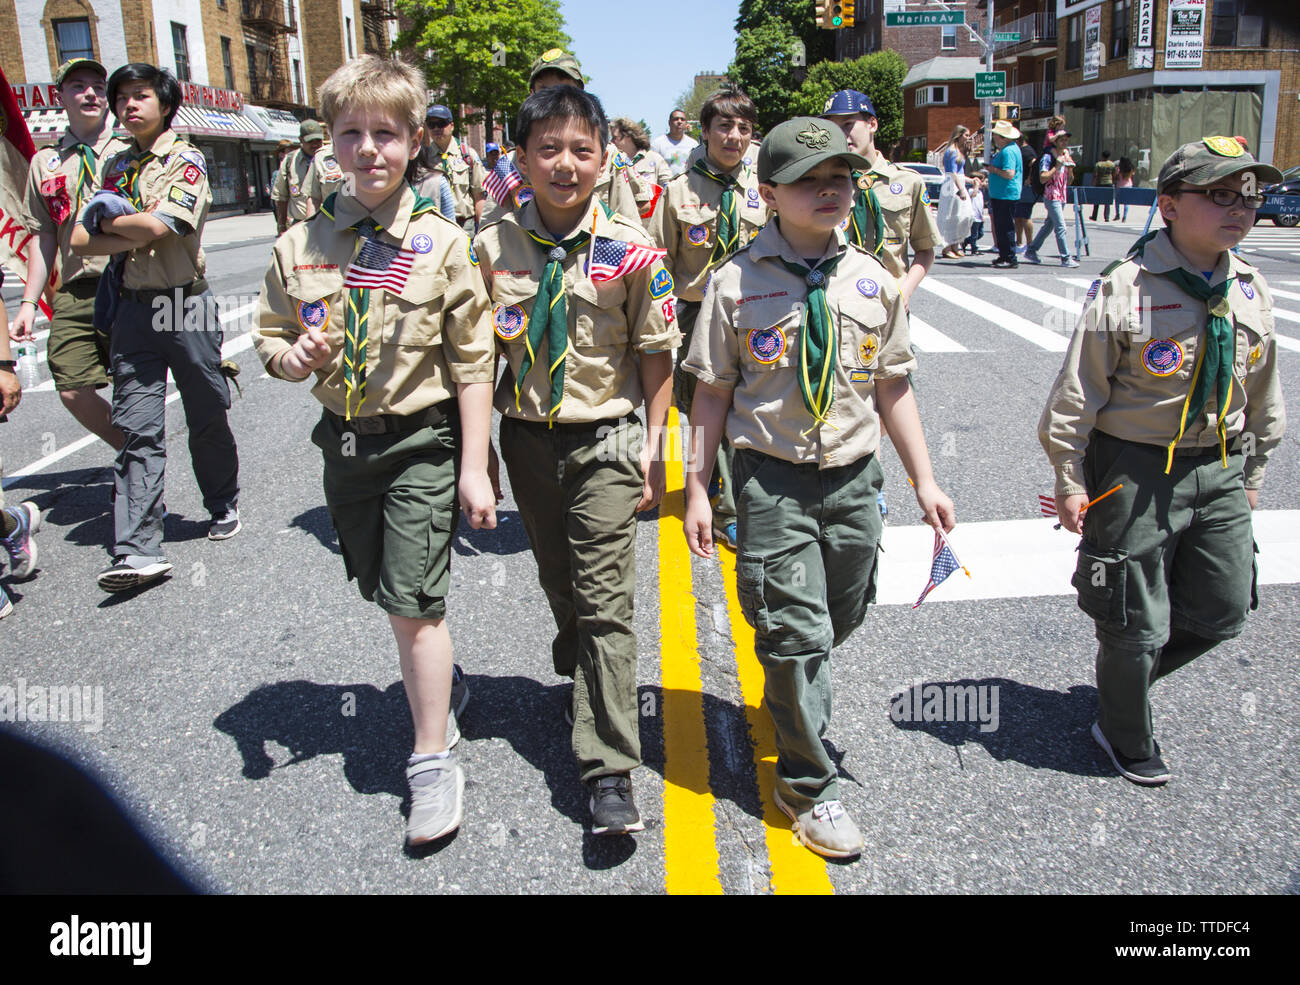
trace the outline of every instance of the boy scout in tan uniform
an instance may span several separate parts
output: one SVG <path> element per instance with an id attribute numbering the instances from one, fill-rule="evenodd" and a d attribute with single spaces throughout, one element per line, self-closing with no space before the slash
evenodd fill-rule
<path id="1" fill-rule="evenodd" d="M 841 208 L 849 210 L 853 192 L 847 168 L 866 166 L 834 126 L 809 117 L 783 122 L 765 140 L 757 162 L 765 193 L 773 195 L 779 215 L 712 277 L 684 366 L 701 383 L 695 397 L 702 447 L 687 480 L 686 534 L 693 553 L 710 557 L 710 512 L 702 479 L 723 425 L 732 444 L 740 531 L 736 590 L 765 673 L 765 704 L 773 716 L 778 753 L 775 798 L 805 845 L 824 856 L 851 857 L 863 851 L 862 836 L 838 799 L 837 769 L 820 740 L 830 723 L 830 652 L 857 628 L 874 598 L 881 519 L 875 500 L 884 478 L 877 457 L 880 441 L 879 402 L 897 426 L 905 404 L 913 418 L 909 434 L 921 431 L 906 376 L 914 364 L 899 287 L 875 257 L 847 243 L 838 228 L 821 234 L 826 245 L 816 262 L 790 245 L 796 219 L 768 189 L 792 184 L 826 163 L 843 168 Z M 934 483 L 923 441 L 900 445 L 900 456 L 917 477 L 917 496 L 929 520 L 951 526 L 952 505 Z M 800 382 L 827 379 L 832 385 L 814 392 Z"/>
<path id="2" fill-rule="evenodd" d="M 607 212 L 593 197 L 587 200 L 585 218 L 569 238 L 557 243 L 544 225 L 536 201 L 485 225 L 474 242 L 491 288 L 496 342 L 508 365 L 497 386 L 501 452 L 558 629 L 551 648 L 555 673 L 573 679 L 571 746 L 591 795 L 593 834 L 620 834 L 644 829 L 634 805 L 629 774 L 641 761 L 636 685 L 637 643 L 633 628 L 636 521 L 647 479 L 639 453 L 646 439 L 635 410 L 644 404 L 653 435 L 666 425 L 669 355 L 679 344 L 669 278 L 659 260 L 610 280 L 593 281 L 586 271 L 596 237 L 650 247 L 649 239 L 634 219 Z M 604 120 L 595 98 L 580 91 L 545 89 L 529 97 L 520 111 L 520 145 L 527 152 L 526 116 L 536 114 L 536 124 L 574 110 L 573 102 Z M 664 398 L 659 421 L 642 386 L 642 375 L 653 356 L 663 364 Z M 566 347 L 557 366 L 555 355 L 562 338 Z M 650 464 L 662 477 L 662 461 Z"/>
<path id="3" fill-rule="evenodd" d="M 318 210 L 327 198 L 344 187 L 345 177 L 331 144 L 326 142 L 312 159 L 303 186 L 303 194 L 311 203 L 313 211 Z"/>
<path id="4" fill-rule="evenodd" d="M 1231 137 L 1210 137 L 1180 147 L 1162 167 L 1157 184 L 1168 226 L 1142 239 L 1128 257 L 1110 265 L 1088 291 L 1088 301 L 1039 424 L 1039 437 L 1056 473 L 1056 501 L 1064 526 L 1077 532 L 1081 502 L 1123 486 L 1087 512 L 1074 582 L 1081 607 L 1096 624 L 1099 717 L 1091 732 L 1124 777 L 1141 784 L 1162 784 L 1171 776 L 1154 739 L 1148 690 L 1151 683 L 1241 632 L 1254 599 L 1251 509 L 1261 487 L 1268 458 L 1283 436 L 1285 417 L 1279 380 L 1271 293 L 1257 269 L 1224 249 L 1209 277 L 1176 246 L 1170 231 L 1184 236 L 1196 213 L 1169 214 L 1182 203 L 1193 209 L 1216 210 L 1215 225 L 1227 214 L 1248 232 L 1254 213 L 1238 196 L 1231 207 L 1191 198 L 1205 186 L 1251 172 L 1261 184 L 1278 180 L 1277 170 L 1257 163 Z"/>
<path id="5" fill-rule="evenodd" d="M 443 175 L 449 183 L 455 205 L 456 222 L 472 234 L 481 218 L 482 207 L 478 204 L 486 199 L 483 186 L 484 172 L 482 164 L 475 152 L 460 143 L 454 135 L 449 135 L 447 147 L 438 147 L 438 136 L 424 151 L 426 163 L 430 170 Z M 426 110 L 426 127 L 445 122 L 448 130 L 453 120 L 450 108 L 435 103 Z M 446 128 L 430 132 L 446 134 Z"/>
<path id="6" fill-rule="evenodd" d="M 314 158 L 321 150 L 325 131 L 319 122 L 307 119 L 300 126 L 300 147 L 287 154 L 276 172 L 271 198 L 276 205 L 278 231 L 282 233 L 290 226 L 306 219 L 316 207 L 312 205 L 306 188 L 307 180 Z"/>

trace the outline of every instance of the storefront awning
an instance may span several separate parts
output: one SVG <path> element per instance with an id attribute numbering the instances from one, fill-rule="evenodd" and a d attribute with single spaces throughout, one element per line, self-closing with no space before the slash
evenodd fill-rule
<path id="1" fill-rule="evenodd" d="M 300 121 L 288 111 L 245 104 L 244 115 L 252 121 L 262 132 L 261 140 L 274 143 L 284 139 L 296 144 L 299 140 Z"/>
<path id="2" fill-rule="evenodd" d="M 261 139 L 262 131 L 250 120 L 238 113 L 215 109 L 183 105 L 178 109 L 171 128 L 179 133 L 205 136 L 226 137 L 234 139 Z"/>

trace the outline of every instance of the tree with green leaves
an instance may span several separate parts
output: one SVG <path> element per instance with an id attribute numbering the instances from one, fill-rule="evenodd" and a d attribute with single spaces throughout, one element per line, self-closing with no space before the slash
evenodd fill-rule
<path id="1" fill-rule="evenodd" d="M 728 76 L 753 99 L 758 110 L 760 126 L 765 132 L 789 117 L 805 70 L 793 64 L 798 42 L 804 45 L 807 66 L 834 57 L 834 32 L 819 29 L 815 22 L 814 0 L 742 0 L 736 24 L 737 35 L 734 60 L 728 70 Z"/>
<path id="2" fill-rule="evenodd" d="M 533 61 L 550 48 L 569 48 L 572 39 L 563 31 L 564 23 L 559 0 L 511 0 L 510 4 L 491 0 L 397 0 L 397 10 L 412 22 L 398 37 L 396 48 L 413 52 L 418 66 L 424 70 L 430 88 L 442 92 L 459 128 L 463 123 L 484 121 L 490 130 L 495 116 L 510 117 L 528 94 L 528 77 Z M 505 47 L 505 64 L 497 67 L 492 64 L 494 43 Z M 461 105 L 483 108 L 461 118 Z"/>
<path id="3" fill-rule="evenodd" d="M 892 50 L 886 49 L 846 62 L 825 61 L 812 66 L 791 104 L 791 114 L 820 115 L 828 98 L 837 90 L 854 89 L 867 94 L 876 108 L 879 125 L 875 141 L 878 148 L 885 152 L 903 136 L 903 103 L 902 84 L 908 68 L 903 56 Z"/>
<path id="4" fill-rule="evenodd" d="M 765 19 L 774 18 L 784 21 L 790 28 L 793 35 L 805 44 L 808 65 L 834 58 L 835 48 L 835 32 L 823 30 L 815 25 L 815 0 L 741 0 L 736 26 L 737 34 L 760 26 Z"/>

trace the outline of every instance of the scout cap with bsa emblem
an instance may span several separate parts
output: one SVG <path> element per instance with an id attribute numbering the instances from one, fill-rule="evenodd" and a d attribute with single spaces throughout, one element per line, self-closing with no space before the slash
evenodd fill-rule
<path id="1" fill-rule="evenodd" d="M 1261 184 L 1270 184 L 1282 181 L 1281 171 L 1270 165 L 1260 163 L 1231 136 L 1209 136 L 1180 146 L 1165 162 L 1158 173 L 1157 192 L 1162 194 L 1180 182 L 1200 186 L 1209 185 L 1221 179 L 1246 171 L 1253 171 Z"/>
<path id="2" fill-rule="evenodd" d="M 586 87 L 580 64 L 575 56 L 559 48 L 553 48 L 543 53 L 534 63 L 530 71 L 529 82 L 530 89 L 537 75 L 544 71 L 552 70 L 560 72 L 575 80 L 580 87 Z"/>
<path id="3" fill-rule="evenodd" d="M 305 143 L 314 140 L 324 140 L 324 130 L 322 125 L 318 121 L 312 120 L 305 120 L 300 126 L 300 143 Z"/>
<path id="4" fill-rule="evenodd" d="M 865 170 L 871 166 L 866 159 L 850 150 L 843 132 L 838 127 L 828 126 L 821 120 L 813 117 L 797 117 L 776 126 L 763 141 L 758 155 L 757 168 L 759 181 L 768 184 L 790 184 L 823 161 L 841 159 L 854 168 Z"/>
<path id="5" fill-rule="evenodd" d="M 1021 135 L 1020 131 L 1016 128 L 1007 120 L 999 120 L 992 126 L 992 133 L 1009 140 L 1018 140 Z"/>
<path id="6" fill-rule="evenodd" d="M 68 75 L 75 70 L 84 68 L 94 70 L 106 79 L 108 73 L 101 63 L 92 59 L 79 57 L 66 60 L 57 70 L 54 81 L 56 86 L 61 86 Z"/>
<path id="7" fill-rule="evenodd" d="M 822 117 L 859 114 L 872 117 L 877 117 L 877 113 L 869 96 L 857 90 L 846 89 L 838 91 L 828 98 L 823 108 Z"/>

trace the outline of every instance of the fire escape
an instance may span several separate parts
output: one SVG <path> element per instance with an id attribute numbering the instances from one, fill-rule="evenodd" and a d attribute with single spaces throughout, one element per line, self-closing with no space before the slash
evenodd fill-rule
<path id="1" fill-rule="evenodd" d="M 360 5 L 362 14 L 363 50 L 367 53 L 371 53 L 387 58 L 393 56 L 390 48 L 387 21 L 398 19 L 394 0 L 361 0 Z"/>
<path id="2" fill-rule="evenodd" d="M 287 36 L 296 33 L 297 27 L 293 4 L 284 0 L 242 0 L 242 19 L 249 74 L 249 92 L 252 102 L 269 107 L 290 110 L 298 105 L 294 97 L 288 67 Z"/>

